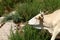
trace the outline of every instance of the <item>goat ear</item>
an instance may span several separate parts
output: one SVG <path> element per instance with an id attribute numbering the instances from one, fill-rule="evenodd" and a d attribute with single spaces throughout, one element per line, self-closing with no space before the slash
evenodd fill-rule
<path id="1" fill-rule="evenodd" d="M 41 14 L 46 15 L 50 12 L 48 11 L 42 11 L 44 12 L 40 11 Z"/>
<path id="2" fill-rule="evenodd" d="M 49 12 L 50 11 L 44 11 L 44 13 L 46 16 Z"/>
<path id="3" fill-rule="evenodd" d="M 44 12 L 39 11 L 41 12 L 39 13 L 44 15 Z"/>

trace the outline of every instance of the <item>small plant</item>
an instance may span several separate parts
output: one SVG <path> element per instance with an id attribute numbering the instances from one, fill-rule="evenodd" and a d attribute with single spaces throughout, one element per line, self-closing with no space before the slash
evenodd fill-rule
<path id="1" fill-rule="evenodd" d="M 24 30 L 23 34 L 19 33 L 17 29 L 16 33 L 13 33 L 13 31 L 11 31 L 10 36 L 10 40 L 50 40 L 50 35 L 48 31 L 44 30 L 38 30 L 32 27 L 32 26 L 26 25 L 24 28 Z"/>
<path id="2" fill-rule="evenodd" d="M 40 30 L 36 29 L 31 26 L 27 25 L 25 28 L 24 32 L 24 36 L 25 40 L 50 40 L 50 35 L 48 31 L 46 30 L 42 30 L 44 29 Z"/>
<path id="3" fill-rule="evenodd" d="M 16 28 L 16 32 L 14 33 L 12 29 L 12 27 L 10 31 L 10 36 L 8 36 L 9 40 L 23 40 L 23 37 L 20 36 L 20 34 Z"/>

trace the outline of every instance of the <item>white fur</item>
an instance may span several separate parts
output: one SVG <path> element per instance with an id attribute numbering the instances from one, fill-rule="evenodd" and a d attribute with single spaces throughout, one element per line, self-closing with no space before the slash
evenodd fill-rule
<path id="1" fill-rule="evenodd" d="M 52 33 L 52 37 L 51 40 L 55 40 L 56 37 L 60 31 L 60 9 L 58 10 L 57 10 L 54 12 L 50 14 L 46 15 L 44 15 L 44 17 L 43 21 L 44 21 L 43 25 L 47 26 L 43 28 L 46 29 L 51 33 Z M 42 14 L 38 14 L 38 15 L 34 17 L 30 20 L 29 19 L 28 24 L 33 25 L 39 25 L 39 20 L 35 18 L 37 17 L 37 18 Z M 41 27 L 40 28 L 41 30 Z M 38 27 L 38 29 L 39 29 L 39 28 Z"/>

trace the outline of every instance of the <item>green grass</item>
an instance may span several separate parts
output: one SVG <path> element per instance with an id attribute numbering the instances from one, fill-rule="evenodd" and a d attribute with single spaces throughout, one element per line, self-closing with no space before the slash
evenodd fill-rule
<path id="1" fill-rule="evenodd" d="M 15 6 L 19 3 L 23 3 L 22 2 L 24 3 L 25 0 L 21 1 L 23 0 L 1 0 L 0 3 L 0 16 L 3 16 L 14 10 L 15 10 Z"/>
<path id="2" fill-rule="evenodd" d="M 15 19 L 19 19 L 20 21 L 24 21 L 25 22 L 29 20 L 36 15 L 41 11 L 45 12 L 48 11 L 47 15 L 48 14 L 51 13 L 58 9 L 60 9 L 60 0 L 25 0 L 23 1 L 21 2 L 23 3 L 20 2 L 15 5 L 16 14 L 15 15 L 13 18 L 11 16 L 7 16 L 5 17 L 10 17 L 5 19 L 7 20 L 6 21 L 11 19 L 8 19 L 11 17 L 12 19 L 11 20 L 13 20 L 17 22 L 19 21 Z M 20 1 L 21 1 L 22 0 L 20 0 Z M 11 3 L 12 5 L 12 2 Z M 2 11 L 1 10 L 1 12 L 2 12 Z M 12 14 L 12 16 L 13 16 L 13 15 Z M 17 17 L 16 18 L 16 16 L 17 16 Z"/>
<path id="3" fill-rule="evenodd" d="M 24 32 L 23 33 L 19 33 L 17 30 L 15 34 L 11 31 L 10 38 L 9 40 L 50 40 L 50 35 L 48 31 L 46 30 L 38 30 L 32 27 L 33 26 L 26 25 L 24 28 Z"/>
<path id="4" fill-rule="evenodd" d="M 16 33 L 13 32 L 12 27 L 10 31 L 10 36 L 8 36 L 8 39 L 11 40 L 23 40 L 23 38 L 24 37 L 20 36 L 20 32 L 19 34 L 17 29 L 16 28 Z"/>

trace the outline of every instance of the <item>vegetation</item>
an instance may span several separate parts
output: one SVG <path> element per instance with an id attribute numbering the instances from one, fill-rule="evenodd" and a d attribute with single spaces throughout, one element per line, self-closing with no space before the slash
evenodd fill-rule
<path id="1" fill-rule="evenodd" d="M 6 14 L 7 14 L 9 15 L 5 16 L 7 18 L 4 18 L 3 22 L 5 22 L 11 20 L 12 20 L 16 23 L 20 22 L 18 23 L 22 22 L 20 21 L 26 22 L 30 19 L 41 11 L 45 12 L 48 11 L 48 13 L 47 14 L 51 13 L 56 10 L 59 9 L 60 9 L 60 0 L 1 0 L 0 3 L 0 16 L 2 16 Z M 37 30 L 33 28 L 32 27 L 27 25 L 26 29 L 25 27 L 25 32 L 23 34 L 23 38 L 20 33 L 19 34 L 17 30 L 17 33 L 14 34 L 12 31 L 11 34 L 10 40 L 49 40 L 50 38 L 49 33 L 45 33 L 48 31 L 42 30 Z M 12 11 L 15 10 L 16 12 L 16 14 L 8 16 L 10 15 L 8 14 Z"/>
<path id="2" fill-rule="evenodd" d="M 9 7 L 11 6 L 11 8 L 15 10 L 16 12 L 16 14 L 14 14 L 19 16 L 19 21 L 20 20 L 24 22 L 28 21 L 30 19 L 41 11 L 45 12 L 48 11 L 47 14 L 51 13 L 56 10 L 60 8 L 60 0 L 19 0 L 21 1 L 17 0 L 16 2 L 14 1 L 13 3 L 13 0 L 12 1 L 12 2 L 10 1 L 12 0 L 10 0 L 7 4 L 6 2 L 6 5 L 10 5 Z M 18 19 L 18 17 L 14 18 L 16 19 L 12 18 L 12 20 L 16 21 L 14 20 Z M 11 5 L 9 4 L 12 4 L 12 7 Z M 22 19 L 23 20 L 20 19 L 21 17 Z M 6 22 L 8 20 L 7 18 Z M 8 3 L 10 2 L 11 2 L 12 3 Z M 14 2 L 15 2 L 15 3 L 14 4 Z M 3 11 L 3 8 L 2 9 Z M 1 12 L 2 12 L 2 11 L 1 10 Z M 1 15 L 2 15 L 2 14 L 1 13 Z M 13 15 L 12 14 L 12 16 L 13 16 Z M 9 16 L 8 15 L 8 17 L 9 17 Z M 15 16 L 14 15 L 14 17 L 15 17 Z M 5 5 L 5 4 L 4 4 L 4 5 Z"/>
<path id="3" fill-rule="evenodd" d="M 0 16 L 5 15 L 3 14 L 7 14 L 15 9 L 15 5 L 16 5 L 20 2 L 22 2 L 22 0 L 0 0 Z"/>
<path id="4" fill-rule="evenodd" d="M 12 31 L 11 29 L 11 34 L 10 38 L 9 36 L 10 40 L 50 40 L 50 35 L 48 31 L 46 30 L 38 30 L 32 27 L 33 26 L 26 25 L 24 28 L 24 32 L 22 32 L 22 35 L 20 32 L 16 31 L 15 35 Z"/>

